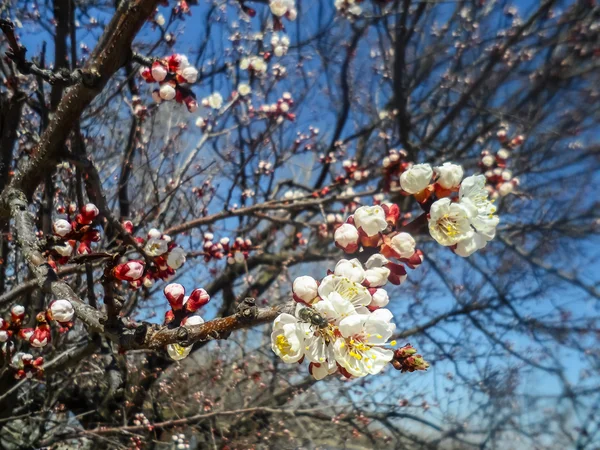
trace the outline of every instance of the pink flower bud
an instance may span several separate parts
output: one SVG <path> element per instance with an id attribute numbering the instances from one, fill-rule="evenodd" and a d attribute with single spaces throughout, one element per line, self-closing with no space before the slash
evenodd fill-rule
<path id="1" fill-rule="evenodd" d="M 186 82 L 191 84 L 196 82 L 198 77 L 198 73 L 197 69 L 191 66 L 187 67 L 181 71 L 181 75 L 185 80 Z"/>
<path id="2" fill-rule="evenodd" d="M 385 213 L 386 220 L 389 225 L 395 226 L 399 218 L 400 214 L 400 210 L 398 205 L 396 204 L 384 204 L 382 205 L 381 205 Z"/>
<path id="3" fill-rule="evenodd" d="M 302 276 L 295 279 L 292 287 L 293 297 L 296 302 L 304 303 L 308 304 L 312 304 L 318 296 L 318 286 L 317 281 L 313 278 L 309 276 Z"/>
<path id="4" fill-rule="evenodd" d="M 81 213 L 85 220 L 89 222 L 93 221 L 99 214 L 99 209 L 94 204 L 90 203 L 88 203 L 81 209 Z"/>
<path id="5" fill-rule="evenodd" d="M 49 314 L 51 319 L 61 323 L 70 322 L 73 318 L 75 314 L 75 311 L 72 305 L 68 300 L 64 299 L 59 299 L 61 300 L 56 300 L 50 303 L 49 308 Z"/>
<path id="6" fill-rule="evenodd" d="M 186 317 L 182 320 L 181 324 L 184 325 L 200 325 L 200 324 L 204 323 L 204 321 L 202 317 L 198 315 L 192 315 L 187 317 Z"/>
<path id="7" fill-rule="evenodd" d="M 160 239 L 162 236 L 162 232 L 159 230 L 155 228 L 153 228 L 149 230 L 147 235 L 148 239 Z"/>
<path id="8" fill-rule="evenodd" d="M 342 250 L 347 253 L 353 253 L 358 250 L 359 244 L 359 234 L 357 229 L 355 226 L 348 223 L 344 223 L 336 229 L 334 235 L 335 245 Z"/>
<path id="9" fill-rule="evenodd" d="M 50 342 L 51 338 L 50 328 L 47 323 L 39 324 L 35 329 L 29 339 L 30 344 L 34 347 L 41 348 L 46 346 Z"/>
<path id="10" fill-rule="evenodd" d="M 386 290 L 379 288 L 375 289 L 371 288 L 373 289 L 369 289 L 372 297 L 372 302 L 367 306 L 372 310 L 385 307 L 389 302 L 389 297 Z"/>
<path id="11" fill-rule="evenodd" d="M 89 244 L 90 243 L 86 241 L 84 242 L 80 242 L 79 246 L 78 244 L 77 253 L 79 255 L 83 255 L 92 253 L 92 250 Z"/>
<path id="12" fill-rule="evenodd" d="M 152 65 L 151 72 L 152 76 L 157 82 L 161 82 L 164 81 L 167 75 L 167 70 L 165 66 L 162 62 L 158 61 L 155 61 Z"/>
<path id="13" fill-rule="evenodd" d="M 169 302 L 173 310 L 180 310 L 183 306 L 185 294 L 185 288 L 181 284 L 175 283 L 171 283 L 166 286 L 163 291 L 165 296 Z"/>
<path id="14" fill-rule="evenodd" d="M 161 99 L 164 100 L 168 100 L 166 101 L 172 100 L 175 98 L 176 94 L 175 88 L 169 84 L 164 84 L 160 87 L 159 94 Z"/>
<path id="15" fill-rule="evenodd" d="M 152 76 L 152 72 L 150 68 L 146 67 L 142 67 L 140 70 L 140 74 L 145 81 L 149 83 L 156 81 Z"/>
<path id="16" fill-rule="evenodd" d="M 393 237 L 390 242 L 390 246 L 394 251 L 396 255 L 394 256 L 401 258 L 410 258 L 414 254 L 415 250 L 416 243 L 413 237 L 409 234 L 405 232 L 400 232 Z"/>
<path id="17" fill-rule="evenodd" d="M 22 320 L 25 316 L 25 308 L 21 305 L 14 305 L 11 309 L 11 321 L 13 322 Z"/>
<path id="18" fill-rule="evenodd" d="M 136 260 L 133 260 L 126 263 L 118 265 L 113 270 L 113 275 L 118 279 L 124 281 L 130 281 L 128 282 L 139 280 L 143 276 L 145 268 L 144 262 Z"/>
<path id="19" fill-rule="evenodd" d="M 209 294 L 203 289 L 199 288 L 194 290 L 190 295 L 187 302 L 185 303 L 185 307 L 188 312 L 196 312 L 200 308 L 205 305 L 209 302 L 210 298 Z"/>
<path id="20" fill-rule="evenodd" d="M 53 230 L 54 234 L 61 237 L 65 237 L 67 235 L 72 231 L 72 227 L 71 223 L 64 219 L 57 219 L 53 224 Z"/>

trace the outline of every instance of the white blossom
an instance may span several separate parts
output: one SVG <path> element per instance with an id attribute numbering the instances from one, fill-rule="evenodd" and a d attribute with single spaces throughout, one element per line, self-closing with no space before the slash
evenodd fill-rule
<path id="1" fill-rule="evenodd" d="M 244 83 L 242 83 L 238 85 L 237 90 L 238 94 L 242 96 L 246 96 L 250 94 L 251 92 L 251 88 L 248 84 Z"/>
<path id="2" fill-rule="evenodd" d="M 336 361 L 351 374 L 356 377 L 361 377 L 371 374 L 378 374 L 393 359 L 393 351 L 382 347 L 386 345 L 388 340 L 392 335 L 396 325 L 390 322 L 392 317 L 391 312 L 385 309 L 379 309 L 370 314 L 349 316 L 340 322 L 339 329 L 342 337 L 336 339 L 334 346 Z"/>
<path id="3" fill-rule="evenodd" d="M 434 170 L 438 177 L 437 182 L 439 185 L 446 189 L 450 189 L 458 186 L 463 179 L 464 173 L 462 166 L 448 162 L 446 162 L 441 166 L 434 168 Z"/>
<path id="4" fill-rule="evenodd" d="M 388 224 L 387 224 L 385 212 L 381 206 L 377 205 L 378 206 L 362 206 L 357 209 L 354 214 L 354 222 L 357 228 L 361 229 L 368 237 L 374 236 L 387 228 Z"/>
<path id="5" fill-rule="evenodd" d="M 53 224 L 53 230 L 54 234 L 63 237 L 70 233 L 72 231 L 72 227 L 71 223 L 64 219 L 57 219 Z"/>
<path id="6" fill-rule="evenodd" d="M 169 253 L 167 259 L 167 265 L 173 269 L 177 270 L 185 263 L 186 259 L 186 254 L 184 250 L 180 247 L 174 247 Z"/>
<path id="7" fill-rule="evenodd" d="M 365 272 L 365 285 L 366 285 L 372 288 L 377 287 L 381 287 L 387 283 L 391 270 L 384 266 L 390 262 L 382 255 L 380 254 L 373 254 L 364 265 L 368 268 Z"/>
<path id="8" fill-rule="evenodd" d="M 390 242 L 391 248 L 396 252 L 399 257 L 404 258 L 409 258 L 413 255 L 415 251 L 416 243 L 413 237 L 408 233 L 404 232 L 400 232 L 393 237 Z"/>
<path id="9" fill-rule="evenodd" d="M 152 256 L 158 256 L 162 255 L 168 251 L 168 244 L 165 240 L 154 238 L 150 238 L 146 243 L 144 250 L 146 253 Z"/>
<path id="10" fill-rule="evenodd" d="M 440 244 L 444 246 L 451 246 L 466 238 L 471 238 L 473 233 L 470 223 L 468 210 L 458 203 L 454 203 L 448 198 L 443 198 L 433 203 L 430 210 L 430 216 L 428 221 L 428 225 L 431 236 Z"/>
<path id="11" fill-rule="evenodd" d="M 412 166 L 400 175 L 400 184 L 403 190 L 410 194 L 414 194 L 420 192 L 426 188 L 429 184 L 433 175 L 433 170 L 429 164 L 418 164 Z"/>
<path id="12" fill-rule="evenodd" d="M 294 9 L 295 5 L 293 0 L 271 0 L 269 3 L 270 11 L 271 9 L 272 14 L 278 17 L 282 17 L 290 11 Z"/>
<path id="13" fill-rule="evenodd" d="M 70 322 L 73 318 L 75 314 L 75 311 L 71 303 L 67 300 L 63 299 L 53 301 L 50 305 L 50 309 L 51 315 L 53 320 L 60 322 Z"/>
<path id="14" fill-rule="evenodd" d="M 367 289 L 363 286 L 350 280 L 346 277 L 334 275 L 329 275 L 323 279 L 318 288 L 318 293 L 322 300 L 340 297 L 350 302 L 358 312 L 364 312 L 368 311 L 363 307 L 370 303 L 371 297 Z M 317 305 L 322 302 L 317 302 Z"/>
<path id="15" fill-rule="evenodd" d="M 273 351 L 286 363 L 294 363 L 299 361 L 304 355 L 306 347 L 305 343 L 305 339 L 309 333 L 309 324 L 298 322 L 298 318 L 286 313 L 278 315 L 274 322 L 273 330 L 271 334 L 271 346 Z"/>
<path id="16" fill-rule="evenodd" d="M 365 270 L 363 269 L 362 264 L 357 258 L 350 260 L 343 259 L 338 262 L 334 270 L 334 274 L 336 275 L 345 277 L 356 283 L 362 283 L 365 278 Z"/>
<path id="17" fill-rule="evenodd" d="M 182 360 L 188 356 L 192 349 L 192 346 L 183 346 L 179 344 L 168 344 L 167 347 L 167 352 L 172 359 L 176 361 Z M 198 325 L 204 323 L 204 321 L 202 317 L 198 315 L 193 315 L 186 318 L 182 325 Z"/>
<path id="18" fill-rule="evenodd" d="M 460 242 L 455 250 L 457 254 L 464 257 L 468 256 L 475 251 L 484 247 L 487 243 L 495 237 L 496 228 L 500 220 L 496 214 L 496 208 L 488 198 L 488 192 L 485 186 L 485 175 L 475 175 L 465 178 L 461 184 L 459 192 L 459 204 L 468 211 L 470 223 L 474 229 L 474 233 L 467 237 L 464 242 Z"/>
<path id="19" fill-rule="evenodd" d="M 347 223 L 344 223 L 335 230 L 334 236 L 334 240 L 336 245 L 348 253 L 352 253 L 357 250 L 359 242 L 359 234 L 357 228 L 351 224 Z"/>

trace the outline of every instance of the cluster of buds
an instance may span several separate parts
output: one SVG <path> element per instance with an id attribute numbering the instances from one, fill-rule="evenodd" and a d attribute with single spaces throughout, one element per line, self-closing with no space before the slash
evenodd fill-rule
<path id="1" fill-rule="evenodd" d="M 195 112 L 198 107 L 195 95 L 191 90 L 189 86 L 197 81 L 198 75 L 197 69 L 191 66 L 186 56 L 179 54 L 174 54 L 170 56 L 153 62 L 152 66 L 142 68 L 140 72 L 141 75 L 147 83 L 159 83 L 159 88 L 153 91 L 152 96 L 155 102 L 169 101 L 174 99 L 179 103 L 184 103 L 190 112 Z"/>
<path id="2" fill-rule="evenodd" d="M 131 101 L 134 114 L 141 120 L 144 120 L 147 116 L 148 112 L 147 108 L 143 103 L 141 97 L 137 95 L 133 95 Z"/>
<path id="3" fill-rule="evenodd" d="M 185 450 L 190 449 L 190 446 L 188 442 L 187 442 L 184 434 L 176 434 L 172 436 L 172 440 L 177 450 Z"/>
<path id="4" fill-rule="evenodd" d="M 258 175 L 269 175 L 273 173 L 273 166 L 270 162 L 262 160 L 260 162 L 259 160 L 258 168 L 255 173 Z"/>
<path id="5" fill-rule="evenodd" d="M 287 76 L 287 68 L 284 66 L 278 63 L 275 64 L 273 64 L 272 69 L 272 74 L 275 79 L 279 80 Z"/>
<path id="6" fill-rule="evenodd" d="M 282 19 L 284 17 L 291 21 L 295 20 L 297 16 L 297 10 L 295 6 L 294 0 L 270 0 L 269 5 L 273 18 L 274 23 L 273 30 L 279 31 L 284 29 Z"/>
<path id="7" fill-rule="evenodd" d="M 175 283 L 171 283 L 164 288 L 163 292 L 168 301 L 171 308 L 165 315 L 164 323 L 171 328 L 179 326 L 194 325 L 198 325 L 204 323 L 203 318 L 195 313 L 210 301 L 210 296 L 204 289 L 200 288 L 194 289 L 189 296 L 185 296 L 185 289 L 181 284 Z M 181 360 L 188 356 L 191 351 L 191 346 L 185 346 L 178 344 L 168 344 L 167 351 L 170 357 L 175 360 Z"/>
<path id="8" fill-rule="evenodd" d="M 249 253 L 252 249 L 252 241 L 249 239 L 244 239 L 238 236 L 231 245 L 231 239 L 228 237 L 221 238 L 218 242 L 214 242 L 214 235 L 210 232 L 206 232 L 204 235 L 204 242 L 203 246 L 204 252 L 204 259 L 206 263 L 214 259 L 219 260 L 226 257 L 228 264 L 242 263 L 249 257 Z"/>
<path id="9" fill-rule="evenodd" d="M 290 39 L 287 35 L 279 36 L 278 34 L 274 34 L 271 39 L 271 45 L 273 48 L 273 52 L 277 57 L 281 57 L 287 54 L 289 47 L 290 43 Z"/>
<path id="10" fill-rule="evenodd" d="M 266 54 L 263 56 L 251 56 L 242 58 L 239 66 L 241 70 L 247 70 L 253 73 L 258 76 L 264 75 L 267 70 L 267 61 L 270 55 Z"/>
<path id="11" fill-rule="evenodd" d="M 15 371 L 15 378 L 20 379 L 31 378 L 35 377 L 41 379 L 44 373 L 43 364 L 43 357 L 34 358 L 30 353 L 18 352 L 11 358 L 11 366 Z"/>
<path id="12" fill-rule="evenodd" d="M 51 336 L 50 321 L 54 321 L 58 326 L 60 332 L 66 332 L 73 324 L 73 320 L 75 313 L 74 308 L 68 300 L 53 300 L 45 312 L 41 312 L 36 315 L 36 321 L 37 323 L 35 328 L 27 328 L 25 325 L 25 308 L 21 305 L 15 305 L 10 309 L 10 319 L 0 318 L 0 343 L 2 343 L 2 350 L 5 355 L 11 353 L 15 347 L 13 339 L 18 339 L 28 342 L 29 345 L 36 348 L 42 348 L 49 344 L 51 340 Z M 19 366 L 18 370 L 22 369 L 26 371 L 17 378 L 23 378 L 25 373 L 33 373 Z M 31 365 L 23 363 L 28 367 Z"/>
<path id="13" fill-rule="evenodd" d="M 400 182 L 400 175 L 405 171 L 409 164 L 406 160 L 407 155 L 406 151 L 402 149 L 400 150 L 393 149 L 389 151 L 388 156 L 384 157 L 382 162 L 383 170 L 383 180 L 384 182 L 383 191 L 387 192 L 398 187 Z"/>
<path id="14" fill-rule="evenodd" d="M 335 245 L 347 253 L 355 253 L 361 248 L 378 248 L 379 253 L 374 254 L 367 263 L 367 267 L 378 274 L 377 283 L 388 281 L 393 284 L 399 285 L 408 277 L 404 264 L 413 270 L 423 262 L 423 253 L 416 248 L 416 243 L 410 234 L 403 232 L 394 232 L 400 217 L 400 210 L 396 204 L 385 205 L 363 206 L 357 209 L 353 215 L 349 216 L 345 223 L 339 226 L 334 233 Z M 397 259 L 398 263 L 392 261 L 387 258 Z"/>
<path id="15" fill-rule="evenodd" d="M 505 196 L 513 192 L 515 188 L 519 185 L 519 179 L 513 176 L 512 172 L 507 169 L 507 161 L 511 155 L 511 151 L 521 145 L 524 141 L 524 136 L 518 135 L 509 140 L 506 128 L 502 128 L 497 132 L 497 137 L 502 146 L 494 155 L 488 150 L 482 151 L 479 165 L 486 178 L 488 184 L 487 189 L 493 197 L 501 196 Z"/>
<path id="16" fill-rule="evenodd" d="M 334 152 L 330 152 L 326 154 L 320 154 L 319 157 L 319 162 L 322 164 L 331 164 L 337 162 L 337 160 L 336 156 Z"/>
<path id="17" fill-rule="evenodd" d="M 325 219 L 325 223 L 319 224 L 318 233 L 319 237 L 324 238 L 322 239 L 330 238 L 339 226 L 341 226 L 344 221 L 342 214 L 335 214 L 331 213 L 326 215 Z"/>
<path id="18" fill-rule="evenodd" d="M 249 258 L 249 253 L 252 249 L 252 241 L 248 238 L 244 239 L 238 236 L 230 246 L 228 238 L 221 239 L 221 243 L 227 253 L 227 263 L 230 264 L 243 263 Z"/>
<path id="19" fill-rule="evenodd" d="M 430 365 L 423 359 L 422 355 L 418 354 L 416 349 L 409 344 L 407 344 L 400 349 L 395 350 L 393 359 L 391 363 L 395 369 L 399 370 L 403 373 L 407 372 L 424 371 L 428 369 Z"/>
<path id="20" fill-rule="evenodd" d="M 258 111 L 260 115 L 268 118 L 277 122 L 278 123 L 282 123 L 286 119 L 290 121 L 295 121 L 295 114 L 289 112 L 294 103 L 290 92 L 285 92 L 282 96 L 277 102 L 270 105 L 261 105 Z"/>
<path id="21" fill-rule="evenodd" d="M 223 103 L 223 98 L 220 93 L 216 92 L 210 95 L 202 100 L 201 103 L 203 107 L 218 110 L 222 107 Z"/>
<path id="22" fill-rule="evenodd" d="M 115 278 L 119 280 L 129 282 L 131 287 L 135 289 L 139 288 L 140 286 L 151 287 L 155 280 L 161 279 L 165 281 L 172 277 L 175 273 L 186 261 L 186 254 L 183 249 L 175 244 L 169 236 L 156 229 L 151 229 L 148 233 L 146 239 L 139 237 L 135 238 L 136 242 L 143 248 L 145 254 L 153 259 L 154 266 L 147 268 L 145 262 L 141 260 L 132 260 L 118 265 L 113 268 L 112 273 Z M 133 224 L 129 221 L 124 221 L 123 226 L 129 233 L 133 233 Z"/>
<path id="23" fill-rule="evenodd" d="M 215 187 L 213 186 L 211 181 L 207 179 L 203 183 L 201 187 L 192 187 L 192 193 L 196 195 L 198 199 L 202 200 L 206 202 L 210 201 L 214 195 L 216 191 Z"/>
<path id="24" fill-rule="evenodd" d="M 357 17 L 362 13 L 362 9 L 359 4 L 363 0 L 335 0 L 334 5 L 338 13 L 339 14 L 349 19 L 353 19 Z"/>
<path id="25" fill-rule="evenodd" d="M 134 417 L 133 424 L 136 426 L 142 426 L 147 427 L 148 431 L 152 431 L 154 427 L 152 426 L 146 416 L 142 413 L 136 413 Z"/>
<path id="26" fill-rule="evenodd" d="M 342 164 L 345 174 L 339 175 L 335 178 L 335 182 L 339 184 L 347 184 L 353 180 L 357 182 L 364 180 L 369 176 L 369 170 L 361 169 L 356 161 L 348 160 L 344 160 Z"/>
<path id="27" fill-rule="evenodd" d="M 53 321 L 57 323 L 60 333 L 65 332 L 72 326 L 76 311 L 68 300 L 53 300 L 45 312 L 38 313 L 36 317 L 37 324 L 35 328 L 25 328 L 25 308 L 20 305 L 14 305 L 10 311 L 10 318 L 6 320 L 0 317 L 0 341 L 2 345 L 2 352 L 6 355 L 10 355 L 15 347 L 14 339 L 19 339 L 36 348 L 42 348 L 50 343 L 52 336 L 49 322 Z M 41 377 L 43 373 L 42 365 L 43 361 L 42 357 L 35 359 L 29 353 L 18 353 L 13 356 L 12 365 L 17 372 L 15 376 L 19 379 L 35 376 Z"/>
<path id="28" fill-rule="evenodd" d="M 508 150 L 504 149 L 500 149 L 494 157 L 488 150 L 482 151 L 480 165 L 486 178 L 487 184 L 487 188 L 492 197 L 505 196 L 513 192 L 515 188 L 519 185 L 519 179 L 513 176 L 512 171 L 506 168 L 506 161 L 509 156 Z"/>
<path id="29" fill-rule="evenodd" d="M 57 219 L 53 224 L 53 231 L 55 244 L 49 249 L 49 264 L 56 269 L 56 263 L 61 264 L 66 264 L 75 251 L 77 255 L 89 254 L 92 252 L 91 243 L 100 241 L 100 233 L 96 229 L 92 227 L 92 222 L 99 216 L 99 210 L 94 204 L 88 203 L 82 207 L 78 214 L 75 203 L 68 206 L 68 210 L 63 207 L 59 207 L 58 211 L 62 214 L 68 211 L 68 215 L 67 219 Z"/>

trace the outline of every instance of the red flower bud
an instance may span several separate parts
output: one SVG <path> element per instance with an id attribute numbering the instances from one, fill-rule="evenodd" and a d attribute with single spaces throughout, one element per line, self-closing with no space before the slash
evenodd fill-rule
<path id="1" fill-rule="evenodd" d="M 171 307 L 174 311 L 179 310 L 183 307 L 183 305 L 185 294 L 185 288 L 181 284 L 175 283 L 171 283 L 164 288 L 163 292 L 169 303 Z"/>
<path id="2" fill-rule="evenodd" d="M 144 262 L 136 260 L 132 260 L 124 264 L 120 264 L 113 269 L 113 275 L 118 279 L 124 281 L 132 281 L 139 280 L 143 276 L 145 268 Z"/>
<path id="3" fill-rule="evenodd" d="M 81 214 L 86 221 L 90 222 L 94 220 L 99 214 L 99 209 L 93 203 L 89 203 L 87 204 L 81 208 Z"/>
<path id="4" fill-rule="evenodd" d="M 185 307 L 188 312 L 196 312 L 200 308 L 205 305 L 209 302 L 210 298 L 209 294 L 203 289 L 199 288 L 194 290 L 190 295 L 187 302 L 185 303 Z"/>

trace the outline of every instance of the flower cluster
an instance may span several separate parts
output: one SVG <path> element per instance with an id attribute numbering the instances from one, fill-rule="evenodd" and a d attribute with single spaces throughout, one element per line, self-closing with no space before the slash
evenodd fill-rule
<path id="1" fill-rule="evenodd" d="M 169 303 L 171 308 L 165 315 L 165 319 L 164 323 L 170 327 L 176 327 L 180 325 L 198 325 L 205 322 L 200 315 L 195 314 L 199 309 L 207 304 L 211 300 L 209 295 L 203 288 L 194 289 L 189 296 L 185 296 L 185 289 L 181 284 L 175 283 L 171 283 L 164 288 L 163 292 Z M 168 344 L 167 351 L 170 357 L 175 360 L 181 360 L 187 357 L 191 351 L 191 346 L 185 346 L 178 344 Z"/>
<path id="2" fill-rule="evenodd" d="M 175 273 L 186 261 L 186 254 L 184 250 L 172 241 L 171 237 L 163 233 L 157 229 L 151 229 L 148 233 L 146 239 L 139 237 L 135 238 L 136 242 L 143 248 L 145 254 L 152 258 L 154 264 L 150 267 L 146 267 L 146 263 L 141 260 L 131 260 L 114 267 L 112 271 L 114 277 L 119 280 L 129 282 L 131 287 L 136 289 L 143 285 L 146 287 L 151 287 L 155 280 L 161 279 L 165 281 L 172 277 Z M 133 224 L 129 221 L 124 221 L 123 226 L 129 233 L 133 233 Z"/>
<path id="3" fill-rule="evenodd" d="M 40 380 L 43 376 L 44 372 L 43 367 L 43 357 L 34 358 L 34 356 L 28 353 L 18 352 L 11 358 L 11 366 L 15 371 L 15 379 L 33 378 L 34 376 Z"/>
<path id="4" fill-rule="evenodd" d="M 496 214 L 496 208 L 488 198 L 488 191 L 485 184 L 486 180 L 484 175 L 475 175 L 466 178 L 459 184 L 457 196 L 448 196 L 440 198 L 432 204 L 429 213 L 428 225 L 431 236 L 441 245 L 451 247 L 456 254 L 465 257 L 469 256 L 476 251 L 485 247 L 489 241 L 494 238 L 499 220 Z"/>
<path id="5" fill-rule="evenodd" d="M 393 357 L 392 364 L 394 368 L 401 371 L 402 373 L 407 372 L 411 372 L 425 370 L 429 367 L 429 363 L 426 362 L 421 355 L 417 354 L 417 350 L 410 344 L 406 344 L 405 346 L 396 350 Z"/>
<path id="6" fill-rule="evenodd" d="M 279 36 L 278 34 L 274 34 L 271 39 L 271 45 L 273 48 L 273 52 L 277 57 L 281 57 L 287 54 L 289 47 L 290 43 L 290 39 L 287 35 Z"/>
<path id="7" fill-rule="evenodd" d="M 351 181 L 357 181 L 365 180 L 370 174 L 369 170 L 361 169 L 356 161 L 349 160 L 345 160 L 341 163 L 345 173 L 341 175 L 336 176 L 334 180 L 338 184 L 347 184 Z"/>
<path id="8" fill-rule="evenodd" d="M 348 253 L 354 253 L 361 247 L 377 248 L 377 252 L 363 252 L 370 255 L 364 264 L 358 258 L 340 260 L 329 274 L 319 282 L 310 276 L 302 276 L 294 280 L 292 288 L 293 297 L 297 304 L 295 314 L 282 314 L 275 321 L 271 338 L 273 351 L 286 363 L 300 362 L 306 358 L 309 362 L 309 371 L 317 380 L 337 372 L 347 377 L 360 377 L 378 373 L 394 358 L 394 353 L 389 347 L 396 344 L 389 341 L 395 329 L 391 312 L 385 308 L 389 302 L 389 296 L 384 287 L 388 281 L 399 285 L 406 277 L 406 271 L 402 263 L 414 268 L 422 263 L 422 253 L 415 249 L 416 243 L 408 233 L 390 232 L 395 226 L 400 214 L 397 205 L 361 206 L 335 232 L 335 244 Z M 398 263 L 392 262 L 387 258 L 396 258 Z"/>
<path id="9" fill-rule="evenodd" d="M 361 15 L 362 9 L 359 3 L 363 0 L 335 0 L 334 5 L 339 14 L 351 19 L 355 18 Z"/>
<path id="10" fill-rule="evenodd" d="M 36 328 L 29 328 L 25 326 L 25 308 L 21 305 L 13 305 L 8 319 L 0 318 L 0 343 L 2 343 L 2 352 L 6 355 L 11 354 L 15 347 L 15 339 L 27 342 L 31 347 L 42 348 L 49 344 L 51 340 L 50 322 L 53 321 L 57 324 L 59 333 L 65 332 L 72 327 L 75 314 L 74 308 L 68 300 L 61 299 L 52 301 L 47 310 L 36 315 Z M 13 358 L 13 366 L 17 371 L 17 378 L 30 377 L 34 375 L 42 376 L 41 366 L 43 359 L 39 358 L 34 360 L 29 354 L 17 353 Z"/>
<path id="11" fill-rule="evenodd" d="M 249 253 L 252 249 L 252 242 L 249 238 L 244 239 L 238 236 L 231 244 L 231 239 L 228 237 L 221 238 L 218 242 L 214 242 L 214 237 L 213 233 L 207 232 L 204 235 L 204 242 L 203 246 L 204 250 L 204 259 L 206 263 L 213 259 L 219 260 L 225 258 L 226 256 L 228 264 L 242 263 L 249 257 Z"/>
<path id="12" fill-rule="evenodd" d="M 293 106 L 294 102 L 290 93 L 286 91 L 278 101 L 270 105 L 261 105 L 258 111 L 260 115 L 264 116 L 279 123 L 281 123 L 286 119 L 290 121 L 295 121 L 295 114 L 290 112 L 290 108 Z"/>
<path id="13" fill-rule="evenodd" d="M 297 10 L 295 6 L 294 0 L 270 0 L 269 5 L 271 12 L 273 16 L 275 30 L 283 30 L 283 25 L 281 19 L 284 17 L 291 21 L 295 20 L 297 16 Z"/>
<path id="14" fill-rule="evenodd" d="M 53 243 L 48 252 L 49 259 L 49 263 L 54 269 L 59 264 L 66 264 L 74 253 L 80 255 L 92 253 L 91 243 L 100 241 L 100 235 L 99 231 L 92 227 L 92 223 L 99 216 L 99 210 L 94 204 L 89 203 L 80 208 L 79 213 L 75 214 L 77 208 L 74 204 L 69 206 L 67 219 L 59 219 L 55 220 L 52 227 L 54 236 Z M 63 207 L 59 211 L 67 212 Z"/>
<path id="15" fill-rule="evenodd" d="M 488 189 L 492 197 L 503 197 L 512 193 L 519 184 L 519 179 L 513 176 L 512 172 L 507 169 L 507 161 L 511 155 L 511 151 L 521 145 L 524 141 L 524 136 L 518 135 L 509 140 L 506 128 L 502 128 L 497 132 L 497 137 L 502 146 L 494 155 L 488 150 L 482 151 L 479 165 L 480 165 L 482 172 L 485 176 L 488 184 Z"/>
<path id="16" fill-rule="evenodd" d="M 184 103 L 190 112 L 196 111 L 198 107 L 195 95 L 191 90 L 188 85 L 196 82 L 198 77 L 198 73 L 197 69 L 191 66 L 186 56 L 181 54 L 174 54 L 170 56 L 153 62 L 152 66 L 142 68 L 140 72 L 141 75 L 147 83 L 159 83 L 159 88 L 154 90 L 152 94 L 154 100 L 158 103 L 175 99 L 177 103 Z"/>
<path id="17" fill-rule="evenodd" d="M 407 274 L 404 264 L 413 270 L 423 262 L 423 253 L 416 248 L 416 243 L 409 233 L 393 231 L 400 217 L 400 210 L 396 204 L 373 206 L 363 206 L 359 208 L 340 226 L 335 231 L 334 238 L 336 246 L 348 253 L 356 253 L 360 248 L 379 247 L 379 252 L 372 255 L 365 263 L 368 270 L 368 277 L 371 286 L 384 284 L 388 281 L 396 285 L 401 284 L 406 278 Z M 398 259 L 397 263 L 387 258 Z"/>
<path id="18" fill-rule="evenodd" d="M 464 171 L 460 165 L 447 162 L 433 169 L 429 164 L 409 164 L 403 160 L 404 154 L 397 153 L 398 157 L 392 160 L 391 156 L 384 160 L 384 172 L 398 174 L 400 187 L 405 195 L 413 195 L 428 214 L 428 226 L 431 236 L 440 244 L 451 248 L 456 254 L 465 257 L 486 246 L 488 242 L 494 238 L 499 219 L 496 214 L 496 208 L 489 198 L 485 175 L 474 175 L 463 179 Z"/>
<path id="19" fill-rule="evenodd" d="M 239 66 L 241 70 L 247 70 L 259 76 L 265 74 L 267 70 L 267 64 L 266 59 L 261 56 L 251 56 L 247 57 L 243 57 Z"/>

